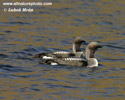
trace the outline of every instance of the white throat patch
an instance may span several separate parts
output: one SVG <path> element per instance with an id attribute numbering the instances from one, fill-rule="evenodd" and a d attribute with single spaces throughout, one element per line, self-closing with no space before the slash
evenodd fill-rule
<path id="1" fill-rule="evenodd" d="M 89 58 L 88 62 L 88 66 L 86 67 L 98 67 L 98 62 L 96 58 Z"/>

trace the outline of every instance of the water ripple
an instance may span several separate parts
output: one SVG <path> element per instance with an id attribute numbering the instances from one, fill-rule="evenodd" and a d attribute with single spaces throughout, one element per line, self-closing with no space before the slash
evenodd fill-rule
<path id="1" fill-rule="evenodd" d="M 10 25 L 8 24 L 13 25 L 31 25 L 31 23 L 25 22 L 4 22 L 1 24 L 7 24 Z"/>
<path id="2" fill-rule="evenodd" d="M 9 56 L 5 54 L 0 54 L 0 58 L 7 58 Z"/>
<path id="3" fill-rule="evenodd" d="M 8 65 L 2 64 L 0 64 L 0 69 L 5 70 L 3 71 L 14 72 L 29 72 L 29 70 L 25 70 L 20 67 Z"/>

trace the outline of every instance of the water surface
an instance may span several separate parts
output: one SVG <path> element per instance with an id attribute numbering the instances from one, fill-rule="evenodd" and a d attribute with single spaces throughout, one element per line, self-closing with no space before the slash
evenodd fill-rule
<path id="1" fill-rule="evenodd" d="M 0 6 L 1 11 L 0 20 L 0 84 L 0 99 L 3 100 L 119 100 L 124 100 L 125 88 L 125 67 L 125 30 L 124 17 L 125 11 L 124 0 L 81 0 L 77 1 L 73 0 L 62 0 L 64 1 L 57 0 L 53 1 L 49 0 L 54 4 L 51 6 L 45 6 L 37 7 L 33 6 L 35 12 L 29 13 L 15 13 L 3 12 L 3 8 L 6 6 Z M 62 50 L 71 51 L 71 47 L 73 39 L 78 36 L 83 37 L 88 43 L 92 41 L 99 41 L 100 44 L 103 45 L 103 49 L 97 50 L 96 57 L 99 61 L 99 67 L 94 69 L 88 68 L 79 67 L 63 66 L 54 66 L 39 64 L 39 60 L 31 58 L 36 54 L 41 52 L 50 51 L 57 51 Z M 83 48 L 87 47 L 83 44 Z M 15 2 L 15 0 L 11 0 Z"/>

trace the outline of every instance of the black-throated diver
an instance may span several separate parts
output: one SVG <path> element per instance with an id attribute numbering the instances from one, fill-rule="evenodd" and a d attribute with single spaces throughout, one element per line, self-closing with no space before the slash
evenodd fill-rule
<path id="1" fill-rule="evenodd" d="M 49 59 L 51 57 L 56 58 L 60 58 L 73 57 L 79 57 L 83 56 L 83 51 L 82 53 L 80 48 L 82 43 L 85 43 L 85 39 L 84 41 L 83 38 L 79 37 L 76 37 L 73 42 L 72 47 L 72 52 L 61 51 L 49 52 L 43 52 L 39 54 L 37 54 L 33 57 L 36 58 L 44 58 Z"/>
<path id="2" fill-rule="evenodd" d="M 43 59 L 42 58 L 41 63 L 44 64 L 59 65 L 57 64 L 62 65 L 77 66 L 81 66 L 85 67 L 83 66 L 90 67 L 97 67 L 98 66 L 98 62 L 96 58 L 95 59 L 94 55 L 98 48 L 99 48 L 103 47 L 101 46 L 96 42 L 92 42 L 88 44 L 86 48 L 85 55 L 86 55 L 86 59 L 76 57 L 68 58 L 55 58 Z"/>

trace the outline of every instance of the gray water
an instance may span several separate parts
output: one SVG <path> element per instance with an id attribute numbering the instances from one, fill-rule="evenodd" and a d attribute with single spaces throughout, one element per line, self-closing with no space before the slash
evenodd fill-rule
<path id="1" fill-rule="evenodd" d="M 33 6 L 34 10 L 35 11 L 31 13 L 27 12 L 26 13 L 20 12 L 4 12 L 2 8 L 9 7 L 0 5 L 1 12 L 0 19 L 0 100 L 124 100 L 125 98 L 125 61 L 125 22 L 124 18 L 125 10 L 124 0 L 81 0 L 77 1 L 73 0 L 62 0 L 64 1 L 57 0 L 53 1 L 49 0 L 54 4 L 51 6 Z M 61 66 L 53 66 L 49 65 L 39 64 L 39 60 L 33 58 L 34 55 L 41 52 L 56 51 L 64 50 L 67 51 L 71 51 L 72 41 L 77 36 L 83 37 L 88 43 L 92 41 L 98 41 L 104 47 L 96 52 L 96 57 L 99 62 L 98 68 L 85 68 L 81 67 Z M 81 47 L 85 48 L 86 44 Z M 11 0 L 15 2 L 17 0 Z M 8 1 L 4 0 L 3 2 Z"/>

